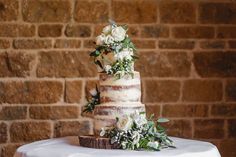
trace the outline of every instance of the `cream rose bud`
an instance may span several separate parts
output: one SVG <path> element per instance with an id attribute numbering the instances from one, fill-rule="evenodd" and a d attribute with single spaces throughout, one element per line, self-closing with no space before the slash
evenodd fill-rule
<path id="1" fill-rule="evenodd" d="M 145 124 L 147 123 L 146 114 L 141 114 L 137 111 L 135 111 L 135 112 L 132 116 L 133 119 L 135 123 L 138 127 L 140 127 Z"/>
<path id="2" fill-rule="evenodd" d="M 106 35 L 110 34 L 112 29 L 112 26 L 110 25 L 108 25 L 104 27 L 102 32 Z"/>
<path id="3" fill-rule="evenodd" d="M 130 129 L 131 129 L 131 128 L 133 124 L 133 120 L 130 118 L 132 117 L 130 117 L 126 115 L 127 116 L 120 117 L 117 123 L 117 128 L 121 130 L 126 131 Z"/>
<path id="4" fill-rule="evenodd" d="M 105 43 L 108 44 L 113 44 L 114 43 L 114 39 L 111 35 L 107 35 L 105 38 Z"/>
<path id="5" fill-rule="evenodd" d="M 104 69 L 107 73 L 110 69 L 111 71 L 111 66 L 109 65 L 105 65 L 104 68 Z"/>
<path id="6" fill-rule="evenodd" d="M 154 142 L 148 142 L 147 146 L 151 147 L 152 148 L 157 149 L 159 147 L 159 143 L 156 141 Z"/>
<path id="7" fill-rule="evenodd" d="M 106 35 L 102 34 L 96 37 L 96 45 L 103 45 L 104 44 L 105 36 Z"/>
<path id="8" fill-rule="evenodd" d="M 124 48 L 126 49 L 124 49 L 118 53 L 116 55 L 115 53 L 115 58 L 118 60 L 123 60 L 124 58 L 128 59 L 132 59 L 131 55 L 133 55 L 133 51 L 130 51 L 133 49 Z"/>
<path id="9" fill-rule="evenodd" d="M 97 93 L 96 89 L 93 89 L 88 92 L 93 96 L 96 96 L 97 94 Z"/>
<path id="10" fill-rule="evenodd" d="M 124 28 L 120 26 L 115 28 L 111 31 L 111 33 L 114 38 L 114 40 L 118 42 L 124 40 L 126 35 L 126 31 L 127 30 L 123 29 Z"/>

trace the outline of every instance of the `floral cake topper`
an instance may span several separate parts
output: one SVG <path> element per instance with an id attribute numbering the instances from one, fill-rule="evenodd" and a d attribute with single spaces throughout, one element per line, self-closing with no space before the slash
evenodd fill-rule
<path id="1" fill-rule="evenodd" d="M 110 24 L 104 27 L 101 34 L 100 35 L 96 37 L 96 47 L 94 51 L 89 54 L 94 58 L 94 62 L 98 67 L 99 71 L 102 72 L 109 74 L 114 75 L 118 78 L 120 78 L 127 74 L 133 76 L 134 66 L 134 61 L 138 58 L 136 53 L 136 49 L 134 45 L 127 34 L 128 28 L 126 25 L 118 25 L 114 22 L 110 20 Z"/>

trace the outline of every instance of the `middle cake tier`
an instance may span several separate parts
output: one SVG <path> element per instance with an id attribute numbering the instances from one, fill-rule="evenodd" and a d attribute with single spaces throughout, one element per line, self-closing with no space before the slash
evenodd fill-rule
<path id="1" fill-rule="evenodd" d="M 140 76 L 139 72 L 134 72 L 134 73 L 133 77 L 129 76 L 128 76 L 118 79 L 111 75 L 103 74 L 105 73 L 100 73 L 99 77 L 100 91 L 100 97 L 101 103 L 114 102 L 140 102 L 141 100 L 141 91 Z"/>

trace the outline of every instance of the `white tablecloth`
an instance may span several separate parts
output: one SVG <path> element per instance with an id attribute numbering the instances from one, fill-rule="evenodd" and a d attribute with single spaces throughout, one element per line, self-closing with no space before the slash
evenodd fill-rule
<path id="1" fill-rule="evenodd" d="M 16 153 L 14 157 L 150 157 L 154 156 L 159 157 L 220 157 L 218 150 L 213 144 L 206 142 L 197 141 L 178 138 L 172 138 L 174 141 L 177 148 L 175 149 L 172 148 L 164 149 L 158 152 L 142 151 L 115 150 L 111 150 L 97 149 L 87 148 L 78 146 L 78 137 L 67 137 L 63 138 L 44 140 L 25 145 L 18 148 Z"/>

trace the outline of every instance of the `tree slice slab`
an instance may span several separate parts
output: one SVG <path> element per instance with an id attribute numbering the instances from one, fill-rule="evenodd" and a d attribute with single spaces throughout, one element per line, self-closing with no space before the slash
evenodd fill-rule
<path id="1" fill-rule="evenodd" d="M 115 144 L 110 144 L 110 139 L 108 138 L 98 137 L 87 135 L 89 136 L 79 136 L 79 138 L 80 146 L 92 148 L 103 149 L 118 149 L 119 147 L 119 145 Z"/>

